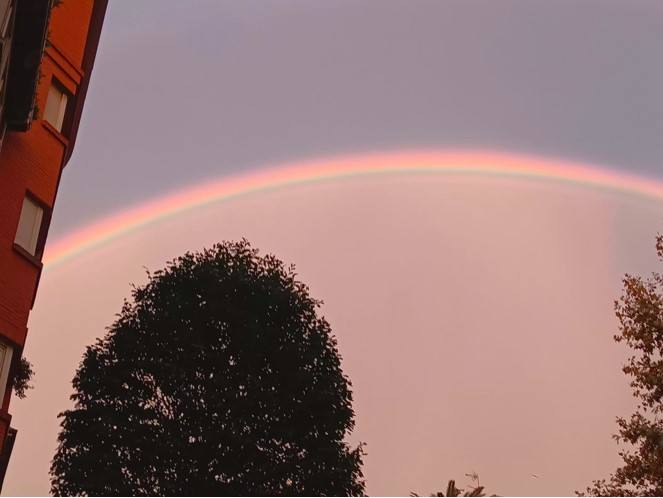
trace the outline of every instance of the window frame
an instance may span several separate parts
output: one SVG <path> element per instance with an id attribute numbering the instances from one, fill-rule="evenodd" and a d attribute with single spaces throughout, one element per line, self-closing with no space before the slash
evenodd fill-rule
<path id="1" fill-rule="evenodd" d="M 64 132 L 67 126 L 71 107 L 73 99 L 73 94 L 57 77 L 53 75 L 50 82 L 44 105 L 44 110 L 41 119 L 62 136 L 66 136 Z M 47 114 L 48 104 L 52 88 L 55 88 L 60 94 L 60 101 L 58 104 L 58 115 L 55 123 L 47 118 Z M 66 100 L 63 106 L 62 104 L 62 96 L 64 96 Z"/>
<path id="2" fill-rule="evenodd" d="M 34 254 L 30 252 L 29 248 L 23 247 L 16 239 L 21 221 L 21 216 L 23 208 L 23 203 L 21 205 L 21 210 L 18 221 L 16 226 L 13 245 L 14 249 L 37 266 L 41 268 L 41 260 L 43 255 L 48 228 L 51 217 L 51 208 L 34 194 L 30 190 L 26 190 L 23 198 L 23 202 L 28 199 L 42 210 L 42 214 L 40 226 L 38 231 Z"/>
<path id="3" fill-rule="evenodd" d="M 11 367 L 15 350 L 15 346 L 4 340 L 0 340 L 0 348 L 5 348 L 5 350 L 0 353 L 0 376 L 0 406 L 4 404 L 3 402 L 9 388 Z"/>

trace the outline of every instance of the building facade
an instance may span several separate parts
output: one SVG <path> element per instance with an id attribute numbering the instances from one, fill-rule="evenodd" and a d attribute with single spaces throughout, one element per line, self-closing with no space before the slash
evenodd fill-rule
<path id="1" fill-rule="evenodd" d="M 10 403 L 13 377 L 19 364 L 26 338 L 28 317 L 34 302 L 42 269 L 41 261 L 61 174 L 72 154 L 88 85 L 93 66 L 108 0 L 0 0 L 0 401 L 0 487 L 17 433 L 11 426 Z"/>

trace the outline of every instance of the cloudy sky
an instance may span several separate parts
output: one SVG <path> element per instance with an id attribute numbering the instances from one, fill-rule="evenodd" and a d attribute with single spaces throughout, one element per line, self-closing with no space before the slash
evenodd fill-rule
<path id="1" fill-rule="evenodd" d="M 477 471 L 491 492 L 502 494 L 568 494 L 613 470 L 618 462 L 612 439 L 615 415 L 629 413 L 630 395 L 619 367 L 625 352 L 610 341 L 616 327 L 611 308 L 623 273 L 655 270 L 654 235 L 662 227 L 663 201 L 563 184 L 519 179 L 398 175 L 297 186 L 211 205 L 156 223 L 44 272 L 31 322 L 26 354 L 36 366 L 35 388 L 26 400 L 13 400 L 14 422 L 19 434 L 3 491 L 7 494 L 42 494 L 48 492 L 48 467 L 57 434 L 57 412 L 69 407 L 70 381 L 85 346 L 104 333 L 134 282 L 144 282 L 144 265 L 154 270 L 179 253 L 221 240 L 246 236 L 259 248 L 297 265 L 301 277 L 325 303 L 323 310 L 339 339 L 345 369 L 354 384 L 358 425 L 352 440 L 367 442 L 366 473 L 369 494 L 429 493 L 453 477 L 463 485 L 466 473 Z M 421 149 L 489 150 L 592 164 L 655 181 L 663 181 L 663 65 L 663 3 L 656 1 L 363 1 L 114 1 L 110 3 L 76 149 L 63 177 L 50 235 L 51 243 L 95 221 L 167 193 L 276 164 L 343 155 Z"/>

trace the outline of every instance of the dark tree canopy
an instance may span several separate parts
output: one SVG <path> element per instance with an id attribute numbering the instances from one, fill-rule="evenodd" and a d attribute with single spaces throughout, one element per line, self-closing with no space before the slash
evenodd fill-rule
<path id="1" fill-rule="evenodd" d="M 316 313 L 320 303 L 310 297 L 307 286 L 296 280 L 295 271 L 271 255 L 262 256 L 245 241 L 223 243 L 198 253 L 186 253 L 149 277 L 148 284 L 133 290 L 133 302 L 127 302 L 104 338 L 88 348 L 73 381 L 75 407 L 62 414 L 60 442 L 51 466 L 52 492 L 57 495 L 358 495 L 364 492 L 361 445 L 353 449 L 344 441 L 355 425 L 349 380 L 343 374 L 335 340 L 327 321 Z"/>
<path id="2" fill-rule="evenodd" d="M 34 375 L 34 372 L 32 368 L 32 364 L 24 357 L 20 357 L 13 372 L 12 385 L 14 392 L 18 398 L 23 399 L 27 396 L 27 391 L 33 387 L 30 383 Z"/>
<path id="3" fill-rule="evenodd" d="M 615 304 L 616 314 L 620 324 L 620 331 L 615 337 L 615 341 L 624 343 L 634 352 L 623 368 L 624 373 L 630 376 L 633 393 L 639 403 L 635 412 L 630 418 L 619 417 L 617 421 L 619 429 L 614 438 L 627 447 L 619 453 L 625 463 L 607 480 L 595 481 L 583 494 L 603 496 L 663 496 L 663 389 L 663 274 L 655 273 L 646 279 L 638 276 L 626 275 L 623 281 L 624 287 L 622 296 Z M 663 262 L 663 236 L 658 236 L 656 245 L 658 256 Z"/>

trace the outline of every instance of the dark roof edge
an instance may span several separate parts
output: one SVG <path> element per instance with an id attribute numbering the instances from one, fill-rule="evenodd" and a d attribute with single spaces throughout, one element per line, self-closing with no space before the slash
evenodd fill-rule
<path id="1" fill-rule="evenodd" d="M 94 4 L 89 26 L 86 44 L 82 63 L 83 77 L 78 88 L 75 100 L 75 107 L 73 111 L 70 131 L 67 136 L 69 141 L 62 166 L 66 165 L 72 155 L 89 84 L 100 39 L 104 19 L 108 4 L 108 0 L 94 0 Z"/>

